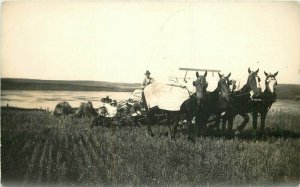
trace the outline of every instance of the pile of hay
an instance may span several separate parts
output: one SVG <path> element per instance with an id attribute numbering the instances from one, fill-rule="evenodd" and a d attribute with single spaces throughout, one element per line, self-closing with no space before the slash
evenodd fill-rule
<path id="1" fill-rule="evenodd" d="M 65 102 L 61 102 L 57 104 L 53 112 L 53 115 L 56 116 L 66 116 L 72 114 L 76 113 L 75 112 L 75 108 L 74 110 L 69 103 L 64 101 Z"/>
<path id="2" fill-rule="evenodd" d="M 72 107 L 69 103 L 64 101 L 57 104 L 53 112 L 53 115 L 56 116 L 63 116 L 72 115 L 72 117 L 80 118 L 85 117 L 96 117 L 98 114 L 96 110 L 94 108 L 92 102 L 88 101 L 87 103 L 81 103 L 81 104 L 77 110 L 75 109 L 77 108 L 72 108 Z"/>
<path id="3" fill-rule="evenodd" d="M 96 117 L 98 114 L 94 108 L 92 102 L 88 101 L 87 103 L 81 103 L 80 107 L 79 107 L 74 116 L 75 117 L 79 118 L 86 117 Z"/>

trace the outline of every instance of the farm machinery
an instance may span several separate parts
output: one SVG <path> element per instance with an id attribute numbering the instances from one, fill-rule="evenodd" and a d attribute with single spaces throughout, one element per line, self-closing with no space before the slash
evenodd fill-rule
<path id="1" fill-rule="evenodd" d="M 93 125 L 107 126 L 111 124 L 118 126 L 130 125 L 141 126 L 147 123 L 147 114 L 150 108 L 156 110 L 154 117 L 155 123 L 160 124 L 166 124 L 168 120 L 167 112 L 163 111 L 172 110 L 179 110 L 179 106 L 183 103 L 183 101 L 190 97 L 195 91 L 187 86 L 188 82 L 191 78 L 187 77 L 187 73 L 191 71 L 207 71 L 212 73 L 212 74 L 220 72 L 220 70 L 198 69 L 188 68 L 179 68 L 180 71 L 185 71 L 185 75 L 183 78 L 179 77 L 169 77 L 170 83 L 166 84 L 156 84 L 161 87 L 161 93 L 151 93 L 147 97 L 147 101 L 143 96 L 143 89 L 138 89 L 134 90 L 128 99 L 123 101 L 115 101 L 111 99 L 105 98 L 101 98 L 102 105 L 98 112 L 99 115 L 93 120 Z M 185 120 L 181 120 L 180 123 L 185 123 Z M 165 103 L 166 100 L 172 101 L 168 103 Z M 160 94 L 162 93 L 167 93 L 168 95 Z M 212 118 L 210 121 L 214 121 Z"/>

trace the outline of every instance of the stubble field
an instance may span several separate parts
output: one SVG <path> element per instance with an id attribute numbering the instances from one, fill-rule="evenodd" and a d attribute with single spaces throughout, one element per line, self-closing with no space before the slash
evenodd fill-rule
<path id="1" fill-rule="evenodd" d="M 89 128 L 92 119 L 82 119 L 60 118 L 52 117 L 50 112 L 36 111 L 21 111 L 1 110 L 1 117 L 1 179 L 3 184 L 42 185 L 111 185 L 115 184 L 124 185 L 246 185 L 278 184 L 295 185 L 300 183 L 300 160 L 299 156 L 300 144 L 300 117 L 298 111 L 286 110 L 280 110 L 270 111 L 266 123 L 267 130 L 264 134 L 259 133 L 255 134 L 251 128 L 250 122 L 244 132 L 237 136 L 223 135 L 218 132 L 206 137 L 202 136 L 197 138 L 194 144 L 189 142 L 185 133 L 185 127 L 179 127 L 181 132 L 179 132 L 175 141 L 163 135 L 167 128 L 163 126 L 154 126 L 155 137 L 149 137 L 146 133 L 146 127 L 129 126 L 113 128 L 101 127 Z M 235 125 L 241 122 L 241 118 L 236 118 Z"/>

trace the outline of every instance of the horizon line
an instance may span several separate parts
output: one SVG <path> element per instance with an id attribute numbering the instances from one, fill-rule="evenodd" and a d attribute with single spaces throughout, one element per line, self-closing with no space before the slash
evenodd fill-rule
<path id="1" fill-rule="evenodd" d="M 78 80 L 74 79 L 70 80 L 66 79 L 65 80 L 59 79 L 47 79 L 31 78 L 24 78 L 8 77 L 0 77 L 0 79 L 17 79 L 30 80 L 34 80 L 49 81 L 78 81 L 93 82 L 100 82 L 115 83 L 119 83 L 134 84 L 141 84 L 136 82 L 135 83 L 133 82 L 116 82 L 112 81 L 98 80 Z"/>
<path id="2" fill-rule="evenodd" d="M 112 81 L 98 80 L 74 80 L 76 79 L 71 80 L 65 79 L 66 80 L 58 79 L 47 79 L 31 78 L 24 78 L 8 77 L 0 77 L 0 79 L 23 79 L 32 80 L 49 81 L 77 81 L 94 82 L 102 82 L 113 83 L 117 83 L 134 84 L 139 84 L 141 83 L 133 82 L 116 82 Z M 296 85 L 300 85 L 300 83 L 296 84 L 298 83 L 289 83 L 284 82 L 280 83 L 277 84 L 285 84 Z"/>

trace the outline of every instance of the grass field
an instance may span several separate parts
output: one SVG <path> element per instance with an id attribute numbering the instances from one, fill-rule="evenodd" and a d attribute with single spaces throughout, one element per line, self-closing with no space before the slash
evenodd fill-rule
<path id="1" fill-rule="evenodd" d="M 266 127 L 270 128 L 269 132 L 257 138 L 251 129 L 252 125 L 248 124 L 247 129 L 239 137 L 211 136 L 197 138 L 195 144 L 188 142 L 186 133 L 179 133 L 175 141 L 161 134 L 168 128 L 159 125 L 153 128 L 156 134 L 154 138 L 147 136 L 145 127 L 119 127 L 114 129 L 101 127 L 95 127 L 92 131 L 89 127 L 91 119 L 54 118 L 49 112 L 37 111 L 21 111 L 1 110 L 1 142 L 2 146 L 1 155 L 1 174 L 2 184 L 13 182 L 25 185 L 39 184 L 80 185 L 109 185 L 114 184 L 125 185 L 140 185 L 144 184 L 153 185 L 244 185 L 248 184 L 259 185 L 267 184 L 272 185 L 276 184 L 295 185 L 300 183 L 300 160 L 299 156 L 300 144 L 300 116 L 297 112 L 285 110 L 271 111 L 267 119 Z M 235 124 L 241 121 L 238 117 Z"/>

